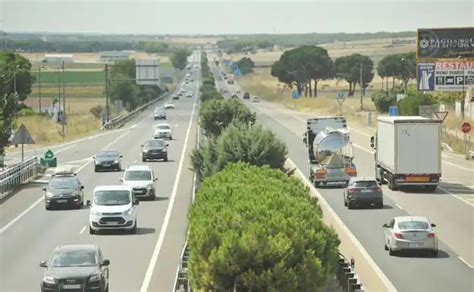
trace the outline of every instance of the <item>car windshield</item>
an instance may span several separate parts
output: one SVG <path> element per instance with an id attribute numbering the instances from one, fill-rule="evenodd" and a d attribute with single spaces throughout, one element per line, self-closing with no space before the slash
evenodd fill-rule
<path id="1" fill-rule="evenodd" d="M 151 171 L 145 170 L 128 170 L 130 171 L 126 171 L 124 180 L 125 179 L 127 181 L 134 181 L 151 180 Z"/>
<path id="2" fill-rule="evenodd" d="M 74 189 L 78 187 L 78 182 L 76 178 L 74 177 L 53 177 L 49 183 L 49 187 L 53 189 Z"/>
<path id="3" fill-rule="evenodd" d="M 165 143 L 164 142 L 163 140 L 149 140 L 151 141 L 147 141 L 144 143 L 144 147 L 163 147 Z"/>
<path id="4" fill-rule="evenodd" d="M 105 152 L 100 152 L 95 156 L 98 158 L 118 158 L 119 154 L 118 152 L 112 151 L 103 151 Z"/>
<path id="5" fill-rule="evenodd" d="M 95 251 L 83 250 L 75 250 L 73 251 L 63 251 L 57 252 L 52 256 L 51 263 L 51 267 L 77 267 L 96 266 L 98 262 L 97 258 L 97 254 Z"/>
<path id="6" fill-rule="evenodd" d="M 357 181 L 353 183 L 353 186 L 356 187 L 367 188 L 376 187 L 378 186 L 376 182 L 374 181 Z"/>
<path id="7" fill-rule="evenodd" d="M 401 230 L 406 230 L 415 229 L 422 230 L 426 230 L 430 227 L 429 226 L 427 222 L 419 221 L 404 221 L 398 223 L 398 228 Z"/>
<path id="8" fill-rule="evenodd" d="M 99 205 L 126 205 L 130 203 L 130 192 L 125 190 L 109 190 L 105 191 L 99 191 L 95 192 L 94 197 L 94 204 Z"/>
<path id="9" fill-rule="evenodd" d="M 167 125 L 158 125 L 157 128 L 159 129 L 163 129 L 167 130 L 171 128 Z"/>

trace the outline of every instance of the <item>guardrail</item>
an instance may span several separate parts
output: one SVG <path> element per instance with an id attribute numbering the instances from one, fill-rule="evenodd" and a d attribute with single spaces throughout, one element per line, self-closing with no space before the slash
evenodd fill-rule
<path id="1" fill-rule="evenodd" d="M 13 166 L 1 172 L 0 173 L 0 198 L 2 198 L 18 186 L 32 179 L 36 174 L 38 165 L 38 160 L 36 156 L 33 156 L 24 161 Z"/>

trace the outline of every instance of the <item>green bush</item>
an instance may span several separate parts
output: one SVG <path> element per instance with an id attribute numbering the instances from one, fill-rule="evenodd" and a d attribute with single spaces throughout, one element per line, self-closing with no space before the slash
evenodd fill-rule
<path id="1" fill-rule="evenodd" d="M 18 115 L 21 116 L 31 116 L 36 115 L 36 114 L 33 109 L 29 108 L 30 107 L 26 107 L 24 108 L 23 108 L 18 111 Z"/>
<path id="2" fill-rule="evenodd" d="M 376 109 L 380 112 L 388 112 L 390 106 L 395 105 L 396 103 L 396 96 L 392 94 L 389 94 L 385 92 L 377 92 L 373 94 L 371 98 L 376 107 Z"/>
<path id="3" fill-rule="evenodd" d="M 235 284 L 239 291 L 317 291 L 322 290 L 327 280 L 334 275 L 338 252 L 339 240 L 333 229 L 323 225 L 321 212 L 316 199 L 310 198 L 307 188 L 297 179 L 289 177 L 280 171 L 240 163 L 229 165 L 222 171 L 203 181 L 189 215 L 190 226 L 189 235 L 190 260 L 189 264 L 191 285 L 198 291 L 232 291 Z"/>
<path id="4" fill-rule="evenodd" d="M 225 168 L 227 164 L 234 162 L 245 162 L 252 165 L 261 166 L 266 165 L 278 169 L 283 169 L 287 154 L 287 149 L 285 143 L 271 132 L 258 125 L 249 126 L 245 124 L 232 124 L 222 132 L 222 134 L 216 138 L 210 138 L 205 142 L 201 143 L 200 148 L 194 150 L 191 155 L 193 170 L 197 173 L 200 178 L 208 177 Z"/>
<path id="5" fill-rule="evenodd" d="M 421 92 L 416 92 L 411 94 L 398 102 L 398 110 L 400 115 L 407 116 L 415 116 L 419 114 L 419 107 L 422 105 L 430 105 L 435 103 L 434 99 L 433 98 L 430 94 L 424 94 Z"/>
<path id="6" fill-rule="evenodd" d="M 207 136 L 216 136 L 220 135 L 221 131 L 227 127 L 231 122 L 240 122 L 245 124 L 254 123 L 256 119 L 256 115 L 249 110 L 243 103 L 235 99 L 212 99 L 204 101 L 199 111 L 199 123 Z"/>

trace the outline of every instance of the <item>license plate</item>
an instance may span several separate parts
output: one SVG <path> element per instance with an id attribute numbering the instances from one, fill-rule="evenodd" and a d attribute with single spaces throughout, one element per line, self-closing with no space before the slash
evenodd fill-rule
<path id="1" fill-rule="evenodd" d="M 408 176 L 406 179 L 407 181 L 412 182 L 426 182 L 430 181 L 430 178 L 425 176 Z"/>
<path id="2" fill-rule="evenodd" d="M 65 289 L 80 289 L 81 287 L 81 285 L 79 284 L 66 284 L 62 285 L 62 288 Z"/>
<path id="3" fill-rule="evenodd" d="M 409 243 L 408 246 L 411 247 L 419 247 L 423 244 L 417 243 Z"/>
<path id="4" fill-rule="evenodd" d="M 66 203 L 67 201 L 67 199 L 60 199 L 62 200 L 57 200 L 57 203 Z"/>
<path id="5" fill-rule="evenodd" d="M 109 221 L 104 224 L 108 225 L 115 225 L 118 223 L 111 221 Z"/>
<path id="6" fill-rule="evenodd" d="M 363 193 L 367 193 L 371 192 L 371 190 L 363 189 L 360 191 Z"/>

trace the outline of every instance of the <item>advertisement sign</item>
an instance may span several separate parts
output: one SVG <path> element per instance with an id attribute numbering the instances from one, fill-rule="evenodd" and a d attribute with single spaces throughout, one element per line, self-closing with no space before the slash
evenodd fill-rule
<path id="1" fill-rule="evenodd" d="M 418 90 L 423 91 L 462 91 L 469 87 L 474 85 L 474 61 L 436 61 L 438 62 L 419 63 L 417 64 L 418 70 Z"/>
<path id="2" fill-rule="evenodd" d="M 467 28 L 452 28 L 430 29 L 418 29 L 417 34 L 417 57 L 419 60 L 436 59 L 455 59 L 459 57 L 466 59 L 474 59 L 474 27 L 469 27 Z"/>

